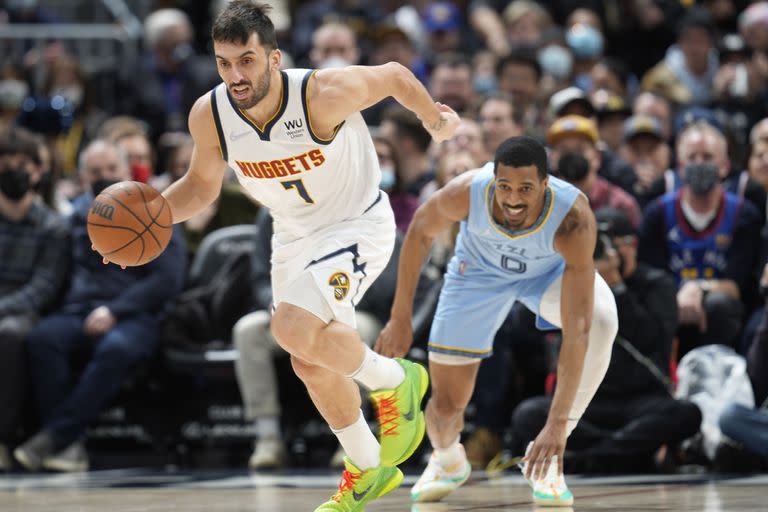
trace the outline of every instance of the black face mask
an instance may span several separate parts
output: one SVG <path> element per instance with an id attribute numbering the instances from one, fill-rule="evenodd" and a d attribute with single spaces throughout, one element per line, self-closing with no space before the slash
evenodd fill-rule
<path id="1" fill-rule="evenodd" d="M 119 181 L 117 180 L 104 179 L 100 179 L 95 182 L 91 186 L 94 196 L 98 196 L 103 191 L 107 188 L 114 184 L 119 183 Z"/>
<path id="2" fill-rule="evenodd" d="M 0 192 L 7 198 L 12 201 L 20 201 L 27 193 L 31 188 L 29 172 L 22 168 L 0 170 Z"/>
<path id="3" fill-rule="evenodd" d="M 718 181 L 718 168 L 713 164 L 707 162 L 702 164 L 690 164 L 685 167 L 684 172 L 683 180 L 690 188 L 693 193 L 700 196 L 706 195 L 714 188 Z"/>
<path id="4" fill-rule="evenodd" d="M 561 155 L 558 164 L 558 172 L 561 178 L 571 183 L 577 183 L 582 181 L 588 174 L 590 165 L 587 159 L 582 154 L 571 152 L 566 152 Z"/>

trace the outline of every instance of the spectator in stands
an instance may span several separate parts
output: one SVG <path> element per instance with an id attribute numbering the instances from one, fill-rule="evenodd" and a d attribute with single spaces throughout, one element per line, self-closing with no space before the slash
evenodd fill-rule
<path id="1" fill-rule="evenodd" d="M 90 190 L 74 203 L 75 211 L 71 218 L 72 267 L 69 285 L 60 308 L 41 319 L 27 337 L 29 367 L 34 385 L 37 409 L 43 425 L 40 431 L 13 452 L 15 457 L 25 468 L 36 471 L 42 468 L 61 471 L 80 471 L 88 469 L 88 459 L 84 447 L 83 436 L 88 423 L 97 417 L 117 394 L 138 363 L 152 355 L 158 342 L 159 320 L 164 307 L 182 288 L 185 272 L 184 243 L 178 233 L 174 234 L 168 247 L 159 257 L 147 265 L 122 269 L 114 265 L 104 265 L 101 256 L 92 249 L 86 228 L 86 220 L 93 196 L 111 184 L 131 178 L 126 156 L 113 144 L 98 139 L 85 148 L 81 157 L 81 173 Z M 87 364 L 78 380 L 69 361 L 74 353 L 89 352 Z"/>
<path id="2" fill-rule="evenodd" d="M 501 14 L 506 28 L 506 33 L 510 48 L 523 47 L 536 47 L 542 39 L 544 34 L 553 24 L 551 16 L 547 10 L 539 3 L 531 0 L 514 0 L 508 4 Z"/>
<path id="3" fill-rule="evenodd" d="M 360 54 L 355 33 L 348 25 L 340 22 L 331 22 L 320 26 L 314 32 L 312 38 L 312 47 L 309 54 L 311 67 L 318 69 L 333 67 L 342 67 L 359 64 Z"/>
<path id="4" fill-rule="evenodd" d="M 427 44 L 430 52 L 436 55 L 443 53 L 461 51 L 462 39 L 461 29 L 462 17 L 460 12 L 456 5 L 452 2 L 446 1 L 436 1 L 428 4 L 423 11 L 422 18 L 423 26 L 428 35 L 428 39 Z"/>
<path id="5" fill-rule="evenodd" d="M 719 420 L 719 425 L 723 433 L 731 439 L 739 443 L 750 452 L 756 453 L 768 460 L 768 309 L 764 308 L 760 324 L 747 356 L 747 371 L 750 378 L 755 396 L 756 409 L 750 409 L 742 405 L 734 404 L 727 407 L 722 413 Z M 768 266 L 765 265 L 760 282 L 761 292 L 764 300 L 768 295 Z"/>
<path id="6" fill-rule="evenodd" d="M 36 140 L 31 133 L 19 128 L 0 132 L 0 355 L 0 454 L 0 471 L 11 469 L 11 462 L 8 450 L 20 421 L 23 405 L 27 398 L 27 369 L 24 346 L 26 336 L 37 320 L 58 298 L 67 273 L 69 257 L 69 233 L 65 222 L 39 200 L 34 191 L 40 180 Z"/>
<path id="7" fill-rule="evenodd" d="M 531 49 L 517 48 L 510 55 L 501 59 L 498 63 L 496 69 L 498 88 L 499 92 L 510 95 L 513 101 L 515 112 L 519 113 L 520 122 L 528 131 L 532 132 L 542 128 L 544 121 L 537 103 L 542 70 L 535 53 Z"/>
<path id="8" fill-rule="evenodd" d="M 463 117 L 452 138 L 446 141 L 435 149 L 441 153 L 450 153 L 462 151 L 469 152 L 474 160 L 478 162 L 484 163 L 488 161 L 490 157 L 485 148 L 483 141 L 483 134 L 480 126 L 477 121 L 469 118 Z"/>
<path id="9" fill-rule="evenodd" d="M 623 128 L 623 142 L 618 154 L 634 168 L 637 178 L 634 190 L 634 196 L 643 207 L 649 201 L 648 194 L 651 185 L 663 176 L 669 169 L 671 158 L 671 149 L 665 142 L 661 124 L 657 118 L 644 115 L 634 115 L 625 122 Z"/>
<path id="10" fill-rule="evenodd" d="M 677 190 L 682 186 L 684 169 L 688 164 L 702 161 L 711 162 L 717 167 L 719 179 L 725 190 L 751 203 L 761 215 L 762 220 L 765 216 L 766 191 L 750 177 L 747 171 L 732 170 L 727 141 L 711 110 L 695 108 L 683 115 L 690 119 L 686 124 L 683 120 L 678 131 L 676 150 L 677 164 L 676 172 L 670 170 L 651 184 L 646 193 L 646 202 L 657 198 L 664 194 Z"/>
<path id="11" fill-rule="evenodd" d="M 432 139 L 415 114 L 399 106 L 394 106 L 386 111 L 380 129 L 380 135 L 388 139 L 397 148 L 400 161 L 402 184 L 405 191 L 419 198 L 423 187 L 433 179 L 434 173 L 428 154 L 428 150 Z"/>
<path id="12" fill-rule="evenodd" d="M 704 105 L 710 102 L 713 83 L 719 64 L 714 45 L 714 28 L 710 13 L 703 8 L 697 7 L 688 10 L 679 22 L 677 44 L 669 48 L 664 59 L 647 73 L 659 73 L 662 69 L 671 73 L 678 84 L 687 91 L 690 96 L 689 103 L 697 105 Z"/>
<path id="13" fill-rule="evenodd" d="M 494 155 L 497 147 L 506 139 L 524 134 L 520 113 L 515 109 L 514 102 L 510 96 L 499 93 L 487 97 L 480 104 L 478 110 L 478 119 L 483 135 L 484 146 L 488 155 Z"/>
<path id="14" fill-rule="evenodd" d="M 428 89 L 435 101 L 443 103 L 451 107 L 460 115 L 466 113 L 468 109 L 472 107 L 475 101 L 475 94 L 473 84 L 471 62 L 465 57 L 459 54 L 441 54 L 436 60 L 430 77 Z"/>
<path id="15" fill-rule="evenodd" d="M 633 105 L 633 115 L 645 115 L 656 119 L 659 123 L 664 141 L 671 142 L 672 134 L 672 106 L 668 99 L 651 92 L 641 92 L 635 99 Z"/>
<path id="16" fill-rule="evenodd" d="M 594 117 L 596 113 L 595 108 L 586 94 L 582 90 L 577 87 L 568 87 L 557 92 L 551 96 L 549 103 L 549 115 L 553 121 L 561 117 L 572 115 L 576 115 L 588 118 Z"/>
<path id="17" fill-rule="evenodd" d="M 683 170 L 683 187 L 651 203 L 645 211 L 640 244 L 640 260 L 670 272 L 676 280 L 678 291 L 680 358 L 693 347 L 716 342 L 734 346 L 742 324 L 743 304 L 754 304 L 756 290 L 753 273 L 758 263 L 761 218 L 751 203 L 725 191 L 719 179 L 719 158 L 714 148 L 725 145 L 723 141 L 716 142 L 718 132 L 708 124 L 700 123 L 688 126 L 681 135 L 678 145 L 678 158 L 685 163 Z"/>
<path id="18" fill-rule="evenodd" d="M 178 9 L 168 8 L 158 10 L 149 15 L 144 22 L 145 47 L 149 54 L 138 63 L 126 63 L 121 67 L 118 79 L 123 90 L 119 95 L 121 103 L 118 107 L 119 111 L 145 120 L 151 129 L 150 138 L 155 141 L 166 131 L 185 131 L 187 114 L 198 97 L 221 82 L 213 61 L 209 56 L 195 56 L 192 45 L 193 29 L 186 14 Z"/>
<path id="19" fill-rule="evenodd" d="M 278 388 L 273 359 L 276 355 L 287 356 L 276 343 L 270 329 L 272 291 L 270 278 L 271 239 L 273 231 L 273 223 L 268 211 L 262 208 L 257 219 L 257 239 L 252 257 L 252 280 L 254 296 L 253 311 L 239 320 L 233 328 L 233 342 L 239 353 L 236 365 L 238 383 L 243 400 L 247 419 L 254 421 L 257 438 L 254 449 L 248 464 L 250 469 L 257 470 L 282 466 L 287 461 L 280 423 L 281 409 L 278 399 Z M 398 237 L 393 255 L 387 267 L 366 294 L 356 310 L 357 329 L 363 341 L 370 346 L 375 342 L 383 324 L 387 320 L 396 282 L 396 270 L 401 239 Z M 331 462 L 336 466 L 342 463 L 343 452 L 337 451 Z"/>
<path id="20" fill-rule="evenodd" d="M 139 124 L 133 129 L 127 129 L 121 132 L 113 134 L 108 140 L 115 143 L 127 156 L 133 180 L 146 183 L 154 176 L 154 167 L 155 157 L 152 145 L 147 133 Z"/>
<path id="21" fill-rule="evenodd" d="M 547 138 L 551 151 L 550 156 L 553 170 L 562 178 L 578 187 L 589 197 L 591 206 L 595 210 L 608 206 L 618 208 L 625 212 L 634 226 L 639 227 L 641 218 L 639 206 L 634 198 L 620 188 L 612 184 L 598 174 L 603 154 L 597 149 L 598 133 L 593 120 L 578 116 L 567 116 L 558 119 L 550 127 Z"/>
<path id="22" fill-rule="evenodd" d="M 622 99 L 628 97 L 630 76 L 629 71 L 623 63 L 614 58 L 608 57 L 602 57 L 590 70 L 590 94 L 600 90 L 607 91 L 612 96 L 616 96 Z"/>
<path id="23" fill-rule="evenodd" d="M 570 436 L 568 445 L 571 455 L 566 461 L 579 471 L 642 471 L 652 467 L 652 458 L 662 445 L 674 446 L 698 432 L 702 414 L 694 404 L 670 398 L 669 359 L 677 322 L 674 281 L 662 270 L 637 261 L 637 233 L 623 211 L 614 209 L 603 209 L 596 213 L 599 232 L 595 260 L 598 271 L 611 288 L 617 303 L 619 315 L 619 331 L 606 376 L 576 429 Z M 518 449 L 522 450 L 544 424 L 551 402 L 550 396 L 526 400 L 513 413 L 513 437 Z"/>
<path id="24" fill-rule="evenodd" d="M 632 114 L 626 105 L 624 99 L 605 89 L 600 89 L 591 94 L 591 100 L 596 109 L 596 113 L 597 125 L 600 138 L 600 145 L 615 154 L 617 154 L 623 141 L 624 122 Z"/>
<path id="25" fill-rule="evenodd" d="M 752 179 L 761 184 L 766 191 L 768 191 L 768 140 L 764 141 L 757 141 L 752 147 L 748 165 L 748 171 Z"/>
<path id="26" fill-rule="evenodd" d="M 381 171 L 381 177 L 380 188 L 387 192 L 395 217 L 397 228 L 404 235 L 419 204 L 419 198 L 405 191 L 403 187 L 399 157 L 396 146 L 388 139 L 377 135 L 373 140 Z"/>

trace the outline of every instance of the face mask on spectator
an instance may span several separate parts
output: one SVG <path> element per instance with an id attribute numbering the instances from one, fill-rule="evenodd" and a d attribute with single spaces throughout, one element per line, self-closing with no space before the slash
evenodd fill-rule
<path id="1" fill-rule="evenodd" d="M 21 200 L 30 189 L 30 177 L 28 172 L 23 168 L 8 168 L 0 171 L 0 192 L 8 199 L 15 202 Z"/>
<path id="2" fill-rule="evenodd" d="M 568 45 L 573 51 L 574 55 L 578 58 L 585 59 L 589 59 L 599 57 L 603 51 L 603 39 L 602 34 L 592 27 L 588 25 L 579 23 L 574 25 L 566 34 L 565 38 Z"/>
<path id="3" fill-rule="evenodd" d="M 713 164 L 707 162 L 702 164 L 690 164 L 685 167 L 684 172 L 684 181 L 689 187 L 694 194 L 702 196 L 708 194 L 714 187 L 718 180 L 718 168 Z"/>
<path id="4" fill-rule="evenodd" d="M 320 69 L 335 68 L 343 68 L 352 64 L 340 56 L 331 56 L 320 63 L 319 66 Z"/>
<path id="5" fill-rule="evenodd" d="M 538 60 L 541 67 L 545 74 L 548 74 L 557 79 L 564 79 L 570 76 L 572 68 L 572 55 L 568 50 L 560 46 L 552 45 L 543 49 L 538 55 Z"/>
<path id="6" fill-rule="evenodd" d="M 62 97 L 75 108 L 79 107 L 81 105 L 83 98 L 83 88 L 78 84 L 75 84 L 57 88 L 52 91 L 51 97 L 60 96 Z"/>
<path id="7" fill-rule="evenodd" d="M 492 75 L 477 75 L 473 82 L 473 87 L 475 91 L 479 94 L 489 94 L 496 91 L 497 86 L 495 77 Z"/>
<path id="8" fill-rule="evenodd" d="M 396 177 L 393 168 L 390 166 L 381 166 L 381 178 L 380 187 L 384 190 L 391 190 L 395 185 Z"/>
<path id="9" fill-rule="evenodd" d="M 119 183 L 119 180 L 99 179 L 93 183 L 91 187 L 93 192 L 94 196 L 97 196 L 103 191 L 110 186 L 114 184 Z"/>
<path id="10" fill-rule="evenodd" d="M 587 159 L 581 154 L 573 152 L 565 152 L 560 157 L 558 164 L 558 172 L 561 178 L 571 183 L 577 183 L 582 181 L 588 174 L 590 165 Z"/>

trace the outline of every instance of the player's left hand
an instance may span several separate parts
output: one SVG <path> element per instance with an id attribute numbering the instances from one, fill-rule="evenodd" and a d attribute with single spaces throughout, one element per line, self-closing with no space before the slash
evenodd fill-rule
<path id="1" fill-rule="evenodd" d="M 544 477 L 549 466 L 552 457 L 557 454 L 558 469 L 559 473 L 563 474 L 563 461 L 567 435 L 566 434 L 567 422 L 553 422 L 548 420 L 544 427 L 535 440 L 529 452 L 523 460 L 527 463 L 527 467 L 525 477 L 528 479 L 538 480 Z"/>
<path id="2" fill-rule="evenodd" d="M 424 123 L 425 128 L 437 143 L 450 139 L 453 135 L 460 122 L 460 119 L 457 113 L 449 106 L 436 101 L 436 106 L 441 112 L 440 117 L 437 122 L 430 124 Z"/>
<path id="3" fill-rule="evenodd" d="M 103 335 L 113 328 L 116 323 L 116 319 L 107 306 L 100 306 L 95 309 L 88 315 L 84 321 L 83 328 L 85 334 L 94 337 Z"/>

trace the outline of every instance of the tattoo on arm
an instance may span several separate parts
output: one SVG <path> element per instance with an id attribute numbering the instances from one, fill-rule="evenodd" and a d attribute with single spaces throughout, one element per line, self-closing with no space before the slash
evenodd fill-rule
<path id="1" fill-rule="evenodd" d="M 438 131 L 443 128 L 446 123 L 446 119 L 441 116 L 436 122 L 432 124 L 429 128 L 434 131 Z"/>

